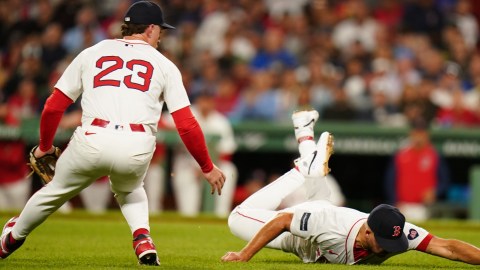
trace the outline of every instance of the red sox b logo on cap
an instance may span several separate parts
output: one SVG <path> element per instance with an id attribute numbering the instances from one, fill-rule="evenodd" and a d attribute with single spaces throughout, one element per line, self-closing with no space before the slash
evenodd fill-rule
<path id="1" fill-rule="evenodd" d="M 400 235 L 401 231 L 401 226 L 395 226 L 393 227 L 394 231 L 392 236 L 394 237 L 398 237 Z"/>
<path id="2" fill-rule="evenodd" d="M 408 249 L 408 240 L 406 236 L 403 232 L 405 225 L 405 217 L 396 207 L 386 204 L 381 204 L 373 209 L 368 217 L 367 222 L 368 225 L 374 234 L 375 239 L 381 248 L 390 253 L 403 252 Z"/>

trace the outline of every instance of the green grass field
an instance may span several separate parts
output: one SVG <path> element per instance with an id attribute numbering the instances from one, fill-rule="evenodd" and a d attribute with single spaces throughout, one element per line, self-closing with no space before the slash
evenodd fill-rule
<path id="1" fill-rule="evenodd" d="M 184 219 L 173 213 L 168 213 L 150 218 L 152 235 L 160 255 L 162 269 L 290 269 L 451 269 L 473 269 L 477 267 L 411 251 L 393 258 L 379 266 L 359 266 L 304 264 L 293 255 L 274 250 L 263 249 L 249 263 L 223 263 L 219 260 L 225 252 L 241 249 L 245 243 L 231 235 L 225 220 L 206 216 L 194 219 Z M 0 260 L 0 269 L 143 269 L 152 267 L 138 265 L 131 244 L 131 236 L 127 225 L 119 211 L 113 211 L 105 215 L 96 216 L 76 211 L 69 215 L 55 214 L 33 232 L 22 247 L 6 260 Z M 457 221 L 433 221 L 421 225 L 432 233 L 444 238 L 457 238 L 480 246 L 480 224 Z M 12 216 L 8 213 L 0 213 L 0 221 L 2 225 Z"/>

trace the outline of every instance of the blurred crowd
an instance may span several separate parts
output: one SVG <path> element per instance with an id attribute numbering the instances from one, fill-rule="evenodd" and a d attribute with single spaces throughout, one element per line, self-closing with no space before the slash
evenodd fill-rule
<path id="1" fill-rule="evenodd" d="M 164 11 L 166 21 L 177 29 L 164 31 L 160 51 L 181 68 L 184 84 L 193 103 L 199 96 L 213 97 L 215 110 L 225 116 L 233 124 L 249 121 L 290 122 L 292 112 L 304 108 L 313 108 L 319 111 L 321 121 L 359 121 L 392 126 L 407 126 L 415 119 L 422 118 L 431 126 L 442 128 L 469 127 L 480 127 L 480 53 L 478 49 L 480 2 L 470 0 L 241 0 L 158 0 Z M 51 92 L 55 83 L 70 61 L 82 50 L 106 38 L 121 38 L 120 29 L 125 12 L 134 0 L 67 0 L 2 0 L 0 7 L 0 123 L 13 126 L 21 126 L 22 120 L 39 116 L 45 100 Z M 80 105 L 70 107 L 60 127 L 68 128 L 78 125 Z M 2 149 L 6 156 L 20 151 L 10 144 Z M 25 176 L 26 168 L 15 168 L 16 178 Z"/>
<path id="2" fill-rule="evenodd" d="M 181 68 L 185 86 L 192 100 L 203 91 L 215 96 L 217 110 L 227 116 L 232 123 L 253 120 L 276 121 L 289 121 L 292 111 L 305 107 L 313 107 L 321 113 L 321 119 L 340 121 L 363 121 L 389 125 L 405 125 L 410 119 L 422 116 L 430 123 L 441 127 L 480 126 L 480 91 L 478 87 L 480 78 L 480 55 L 478 51 L 478 21 L 475 15 L 480 9 L 480 3 L 468 0 L 423 0 L 417 1 L 381 0 L 262 0 L 165 0 L 157 2 L 163 7 L 167 22 L 176 26 L 176 30 L 166 31 L 161 44 L 161 51 Z M 38 114 L 55 81 L 72 58 L 83 49 L 103 39 L 120 37 L 120 26 L 125 12 L 132 0 L 89 1 L 85 0 L 5 0 L 0 3 L 0 29 L 2 37 L 0 41 L 0 119 L 8 125 L 18 125 L 22 119 Z"/>

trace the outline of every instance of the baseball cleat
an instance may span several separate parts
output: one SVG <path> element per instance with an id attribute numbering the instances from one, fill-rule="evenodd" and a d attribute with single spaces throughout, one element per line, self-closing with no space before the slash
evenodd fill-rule
<path id="1" fill-rule="evenodd" d="M 304 176 L 315 177 L 321 177 L 325 176 L 330 172 L 330 168 L 328 166 L 328 162 L 330 157 L 333 153 L 334 140 L 333 136 L 328 132 L 323 132 L 320 137 L 317 143 L 316 150 L 311 154 L 307 156 L 296 159 L 295 163 L 299 170 Z"/>
<path id="2" fill-rule="evenodd" d="M 13 244 L 10 241 L 10 237 L 12 229 L 15 224 L 18 217 L 12 217 L 11 219 L 7 221 L 3 228 L 0 240 L 0 259 L 5 259 L 21 246 L 23 244 L 25 240 L 15 240 Z"/>
<path id="3" fill-rule="evenodd" d="M 160 263 L 158 255 L 155 246 L 151 237 L 147 234 L 139 234 L 133 241 L 133 247 L 137 256 L 139 264 L 144 265 L 153 265 L 157 266 L 161 264 Z"/>
<path id="4" fill-rule="evenodd" d="M 319 117 L 318 111 L 314 110 L 307 111 L 299 111 L 292 114 L 292 119 L 294 127 L 295 135 L 296 140 L 298 141 L 302 138 L 311 138 L 313 141 L 314 133 L 314 126 Z"/>

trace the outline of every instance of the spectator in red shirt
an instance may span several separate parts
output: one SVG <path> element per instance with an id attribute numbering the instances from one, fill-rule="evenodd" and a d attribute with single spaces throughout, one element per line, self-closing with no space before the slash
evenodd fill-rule
<path id="1" fill-rule="evenodd" d="M 430 140 L 428 129 L 427 122 L 422 119 L 417 119 L 412 122 L 412 127 L 410 131 L 408 142 L 397 151 L 394 155 L 391 163 L 387 170 L 386 177 L 385 192 L 390 203 L 395 204 L 405 215 L 414 220 L 424 220 L 429 217 L 428 206 L 434 204 L 438 199 L 442 197 L 447 189 L 449 178 L 449 171 L 445 162 Z"/>

